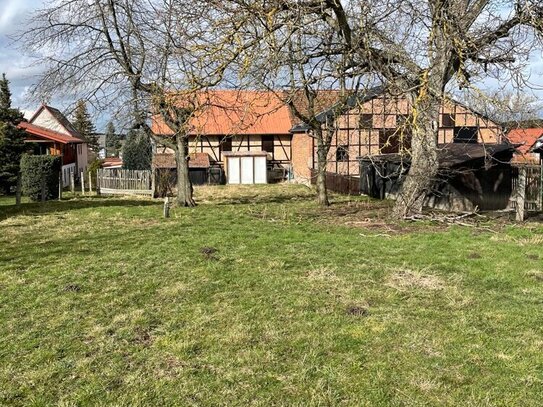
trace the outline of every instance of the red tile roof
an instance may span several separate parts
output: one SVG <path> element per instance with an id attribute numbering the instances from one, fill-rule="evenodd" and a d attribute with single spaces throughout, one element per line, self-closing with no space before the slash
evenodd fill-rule
<path id="1" fill-rule="evenodd" d="M 283 103 L 279 97 L 272 92 L 262 91 L 226 90 L 213 90 L 200 93 L 193 101 L 184 100 L 182 94 L 176 95 L 178 105 L 193 103 L 196 107 L 196 111 L 190 122 L 191 134 L 198 135 L 237 135 L 290 134 L 293 123 L 289 107 Z M 159 115 L 154 115 L 152 128 L 155 133 L 167 135 L 173 134 L 172 130 L 167 126 Z"/>
<path id="2" fill-rule="evenodd" d="M 86 142 L 78 138 L 66 135 L 52 130 L 26 122 L 20 122 L 18 127 L 26 131 L 30 135 L 64 144 L 84 143 Z"/>
<path id="3" fill-rule="evenodd" d="M 507 135 L 509 142 L 513 144 L 518 145 L 517 149 L 520 153 L 525 154 L 530 152 L 529 150 L 531 149 L 539 138 L 543 137 L 543 128 L 531 128 L 527 129 L 514 129 L 510 131 Z"/>
<path id="4" fill-rule="evenodd" d="M 156 168 L 176 168 L 175 158 L 174 154 L 168 153 L 158 153 L 153 156 L 153 166 Z M 189 161 L 189 168 L 210 168 L 210 156 L 206 153 L 191 153 Z"/>

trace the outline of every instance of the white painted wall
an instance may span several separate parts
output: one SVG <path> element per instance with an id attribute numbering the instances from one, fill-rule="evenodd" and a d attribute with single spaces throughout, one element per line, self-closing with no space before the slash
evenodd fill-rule
<path id="1" fill-rule="evenodd" d="M 32 124 L 52 130 L 65 135 L 72 136 L 71 134 L 66 131 L 66 130 L 56 119 L 48 110 L 44 108 L 36 118 L 32 122 Z"/>

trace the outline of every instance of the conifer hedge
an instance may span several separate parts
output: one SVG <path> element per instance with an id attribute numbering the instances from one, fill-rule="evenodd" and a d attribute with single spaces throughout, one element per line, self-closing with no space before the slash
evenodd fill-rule
<path id="1" fill-rule="evenodd" d="M 59 186 L 59 176 L 61 169 L 61 157 L 49 155 L 23 155 L 21 160 L 22 186 L 22 190 L 23 194 L 30 197 L 32 201 L 37 201 L 41 200 L 42 194 L 42 183 L 44 183 L 45 195 L 45 200 L 58 198 Z"/>

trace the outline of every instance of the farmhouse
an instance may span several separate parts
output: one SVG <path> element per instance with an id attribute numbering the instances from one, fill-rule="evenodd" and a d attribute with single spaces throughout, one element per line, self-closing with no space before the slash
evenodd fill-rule
<path id="1" fill-rule="evenodd" d="M 385 93 L 383 87 L 375 87 L 359 95 L 352 96 L 348 101 L 346 110 L 338 117 L 333 106 L 321 113 L 318 118 L 324 127 L 333 126 L 334 134 L 328 157 L 327 171 L 331 173 L 354 176 L 359 176 L 360 172 L 358 157 L 401 153 L 408 149 L 410 136 L 405 125 L 411 114 L 412 108 L 406 98 L 391 96 Z M 454 101 L 450 100 L 443 103 L 440 114 L 438 137 L 438 144 L 446 145 L 451 143 L 498 144 L 504 141 L 502 126 Z M 296 177 L 309 179 L 313 170 L 317 169 L 317 145 L 306 124 L 302 123 L 292 127 L 293 139 L 292 143 L 295 148 L 293 160 L 293 170 Z"/>
<path id="2" fill-rule="evenodd" d="M 33 145 L 34 154 L 47 155 L 58 155 L 62 157 L 62 175 L 64 187 L 69 185 L 72 172 L 76 175 L 87 170 L 88 158 L 88 146 L 77 131 L 66 117 L 57 109 L 46 105 L 42 105 L 31 118 L 28 122 L 22 122 L 17 126 L 24 130 L 27 134 L 25 142 Z"/>
<path id="3" fill-rule="evenodd" d="M 293 120 L 289 108 L 273 92 L 228 90 L 214 90 L 201 93 L 198 97 L 198 108 L 190 121 L 189 148 L 194 164 L 188 164 L 193 168 L 200 168 L 191 172 L 196 176 L 191 177 L 195 183 L 203 183 L 208 181 L 208 176 L 202 177 L 202 162 L 208 168 L 220 171 L 225 167 L 225 153 L 263 151 L 267 152 L 267 169 L 278 173 L 285 178 L 290 168 L 292 153 L 291 145 Z M 174 152 L 164 146 L 156 146 L 154 165 L 155 169 L 168 168 L 175 168 Z M 153 117 L 152 132 L 165 136 L 173 135 L 172 130 L 165 124 L 160 116 Z"/>

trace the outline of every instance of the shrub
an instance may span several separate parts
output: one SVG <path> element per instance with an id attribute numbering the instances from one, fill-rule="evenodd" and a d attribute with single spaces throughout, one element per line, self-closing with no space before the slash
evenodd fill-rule
<path id="1" fill-rule="evenodd" d="M 35 201 L 41 200 L 42 194 L 42 179 L 45 183 L 45 199 L 54 199 L 58 198 L 59 182 L 59 174 L 61 170 L 61 157 L 48 155 L 23 155 L 21 161 L 22 183 L 22 191 L 24 195 L 28 196 Z"/>
<path id="2" fill-rule="evenodd" d="M 90 174 L 92 179 L 92 184 L 95 188 L 97 184 L 97 172 L 102 166 L 103 162 L 104 161 L 99 159 L 95 159 L 88 165 L 87 174 L 87 178 L 89 173 Z M 85 182 L 86 184 L 88 177 L 87 179 L 86 177 Z"/>

